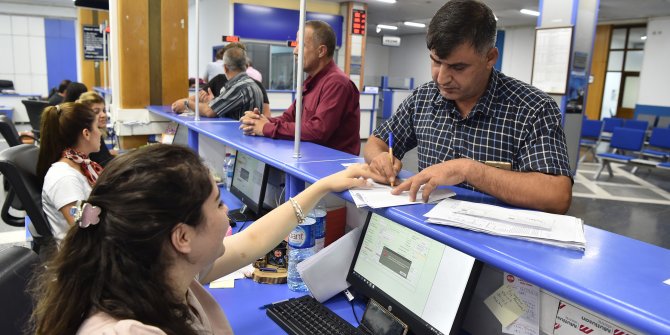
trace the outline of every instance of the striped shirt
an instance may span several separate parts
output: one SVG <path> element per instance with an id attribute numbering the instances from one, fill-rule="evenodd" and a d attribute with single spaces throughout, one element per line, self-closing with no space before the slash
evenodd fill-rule
<path id="1" fill-rule="evenodd" d="M 394 136 L 393 154 L 400 159 L 411 149 L 418 147 L 418 170 L 452 159 L 467 158 L 482 162 L 489 161 L 511 162 L 513 171 L 528 172 L 532 171 L 555 175 L 571 176 L 564 132 L 561 121 L 561 113 L 557 104 L 549 95 L 532 86 L 493 70 L 486 90 L 466 118 L 462 118 L 453 100 L 447 100 L 440 94 L 439 89 L 433 81 L 426 83 L 415 89 L 409 97 L 405 99 L 392 117 L 374 130 L 373 135 L 386 142 L 390 131 Z M 471 186 L 464 184 L 459 186 L 473 189 Z"/>
<path id="2" fill-rule="evenodd" d="M 255 82 L 245 72 L 241 72 L 227 82 L 221 90 L 219 95 L 209 103 L 210 107 L 218 117 L 226 117 L 234 119 L 238 119 L 243 115 L 245 111 L 250 111 L 257 107 L 261 112 L 263 109 L 263 96 L 261 90 Z"/>

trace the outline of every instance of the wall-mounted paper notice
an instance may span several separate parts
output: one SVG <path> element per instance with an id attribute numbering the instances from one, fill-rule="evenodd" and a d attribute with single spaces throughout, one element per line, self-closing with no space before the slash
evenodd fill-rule
<path id="1" fill-rule="evenodd" d="M 503 327 L 507 327 L 525 313 L 528 307 L 517 295 L 514 289 L 509 285 L 505 284 L 497 290 L 490 296 L 484 300 L 485 305 L 489 308 L 494 315 L 501 323 Z"/>

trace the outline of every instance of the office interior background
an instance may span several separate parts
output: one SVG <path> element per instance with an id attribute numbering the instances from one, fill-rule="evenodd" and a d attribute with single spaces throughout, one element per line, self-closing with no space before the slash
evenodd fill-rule
<path id="1" fill-rule="evenodd" d="M 636 105 L 652 106 L 664 109 L 670 108 L 667 79 L 670 75 L 667 57 L 670 53 L 670 0 L 600 0 L 597 26 L 590 67 L 589 83 L 582 113 L 589 119 L 597 120 L 609 117 L 634 118 Z M 17 93 L 44 96 L 63 79 L 78 80 L 90 88 L 105 85 L 98 72 L 94 75 L 87 69 L 108 66 L 104 61 L 82 61 L 82 36 L 78 13 L 71 0 L 44 0 L 4 1 L 0 2 L 0 44 L 4 46 L 0 56 L 0 79 L 12 80 Z M 573 202 L 568 214 L 582 218 L 587 224 L 666 248 L 670 248 L 670 228 L 666 222 L 670 212 L 670 173 L 665 169 L 641 168 L 634 171 L 622 165 L 614 167 L 614 177 L 604 174 L 594 181 L 595 171 L 601 166 L 588 158 L 579 164 L 574 179 Z M 379 1 L 366 0 L 368 19 L 365 51 L 364 78 L 360 90 L 381 86 L 382 77 L 387 77 L 391 87 L 410 89 L 430 80 L 429 59 L 425 44 L 425 25 L 444 1 L 401 1 L 391 4 Z M 196 69 L 195 2 L 188 1 L 188 49 L 183 51 L 188 57 L 188 78 L 202 77 L 206 64 L 212 60 L 213 48 L 223 45 L 222 36 L 238 34 L 233 13 L 238 5 L 260 5 L 278 9 L 297 9 L 298 1 L 202 0 L 200 6 L 199 68 Z M 498 17 L 500 59 L 496 67 L 504 73 L 526 82 L 531 82 L 536 16 L 520 13 L 521 9 L 538 10 L 538 2 L 531 0 L 486 1 Z M 295 75 L 292 48 L 282 41 L 242 37 L 256 68 L 263 74 L 263 85 L 269 90 L 289 90 L 293 88 Z M 340 1 L 309 1 L 308 11 L 336 16 L 341 10 Z M 10 243 L 20 236 L 20 230 L 0 224 L 0 242 Z M 403 160 L 406 169 L 416 172 L 416 154 L 410 151 Z M 396 36 L 400 38 L 399 46 L 382 45 L 383 36 Z M 92 14 L 99 23 L 109 16 L 105 11 L 89 11 L 87 21 Z M 344 44 L 340 43 L 336 55 L 338 66 L 344 67 Z M 14 114 L 14 120 L 20 130 L 29 129 L 26 119 Z M 670 113 L 655 120 L 658 127 L 669 127 Z M 404 22 L 418 23 L 412 27 Z"/>

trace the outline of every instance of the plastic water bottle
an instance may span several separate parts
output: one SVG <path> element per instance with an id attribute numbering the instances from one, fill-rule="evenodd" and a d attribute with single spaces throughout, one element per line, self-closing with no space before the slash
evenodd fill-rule
<path id="1" fill-rule="evenodd" d="M 288 241 L 288 275 L 287 280 L 289 289 L 298 292 L 307 292 L 308 289 L 297 271 L 297 264 L 314 254 L 314 245 L 315 241 L 314 236 L 315 219 L 307 217 L 303 223 L 299 225 L 289 234 Z"/>
<path id="2" fill-rule="evenodd" d="M 231 153 L 226 153 L 224 161 L 223 176 L 222 176 L 224 180 L 226 188 L 229 192 L 231 187 L 234 170 L 235 159 L 235 155 L 229 154 Z"/>
<path id="3" fill-rule="evenodd" d="M 326 223 L 326 216 L 327 212 L 325 204 L 322 199 L 316 206 L 309 214 L 309 216 L 315 219 L 315 253 L 319 251 L 324 248 L 325 243 Z"/>

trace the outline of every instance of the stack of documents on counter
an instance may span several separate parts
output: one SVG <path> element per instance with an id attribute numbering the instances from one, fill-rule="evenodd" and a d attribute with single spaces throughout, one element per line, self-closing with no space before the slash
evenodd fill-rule
<path id="1" fill-rule="evenodd" d="M 417 201 L 412 202 L 409 198 L 409 192 L 404 192 L 398 195 L 391 194 L 392 186 L 380 184 L 372 181 L 372 186 L 367 188 L 359 188 L 351 189 L 350 193 L 357 207 L 369 206 L 371 208 L 380 208 L 413 204 L 419 204 L 424 202 L 421 199 L 421 188 L 417 194 Z M 429 197 L 428 203 L 433 203 L 456 195 L 452 190 L 440 188 L 434 190 Z"/>
<path id="2" fill-rule="evenodd" d="M 490 205 L 450 199 L 446 199 L 435 206 L 432 210 L 425 214 L 427 222 L 457 227 L 490 234 L 517 238 L 562 247 L 585 251 L 586 242 L 584 232 L 583 223 L 581 219 L 574 217 L 527 210 L 511 209 Z"/>

